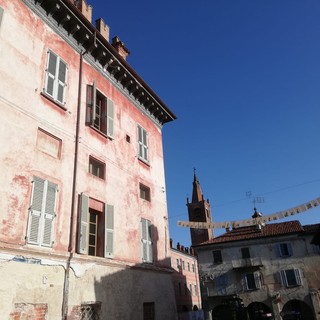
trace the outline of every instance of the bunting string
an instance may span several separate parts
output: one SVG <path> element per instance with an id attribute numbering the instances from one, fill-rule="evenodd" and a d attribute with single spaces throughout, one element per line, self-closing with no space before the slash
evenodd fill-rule
<path id="1" fill-rule="evenodd" d="M 312 200 L 305 203 L 289 209 L 264 216 L 249 219 L 232 221 L 218 222 L 204 222 L 182 221 L 178 220 L 177 225 L 181 227 L 185 227 L 197 229 L 217 229 L 224 228 L 224 229 L 232 227 L 232 228 L 262 224 L 275 221 L 307 211 L 317 207 L 320 205 L 320 197 Z"/>

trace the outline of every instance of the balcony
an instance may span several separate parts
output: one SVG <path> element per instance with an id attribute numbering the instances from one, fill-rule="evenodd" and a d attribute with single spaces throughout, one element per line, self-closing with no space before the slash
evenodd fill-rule
<path id="1" fill-rule="evenodd" d="M 233 269 L 252 269 L 261 268 L 263 265 L 261 257 L 257 257 L 253 258 L 248 258 L 242 259 L 232 260 L 232 265 Z"/>

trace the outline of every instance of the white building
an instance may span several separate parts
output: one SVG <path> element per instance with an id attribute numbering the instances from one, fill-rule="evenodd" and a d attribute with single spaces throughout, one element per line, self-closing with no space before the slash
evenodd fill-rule
<path id="1" fill-rule="evenodd" d="M 207 310 L 208 319 L 225 319 L 234 314 L 230 303 L 235 297 L 240 298 L 247 309 L 250 320 L 267 319 L 297 319 L 320 320 L 320 277 L 319 273 L 320 257 L 319 243 L 316 236 L 319 232 L 320 224 L 303 226 L 297 221 L 269 224 L 235 228 L 204 243 L 194 246 L 198 257 L 203 307 Z"/>

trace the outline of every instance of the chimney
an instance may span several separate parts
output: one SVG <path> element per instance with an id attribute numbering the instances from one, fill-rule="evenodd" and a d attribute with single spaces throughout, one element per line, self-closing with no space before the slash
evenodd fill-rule
<path id="1" fill-rule="evenodd" d="M 126 48 L 124 43 L 121 41 L 119 37 L 115 36 L 112 40 L 112 45 L 124 60 L 126 60 L 126 58 L 130 53 L 127 48 Z"/>
<path id="2" fill-rule="evenodd" d="M 173 246 L 173 241 L 171 237 L 170 239 L 170 248 L 174 247 Z"/>
<path id="3" fill-rule="evenodd" d="M 181 246 L 180 248 L 180 243 L 178 241 L 177 246 L 177 250 L 179 250 L 180 252 Z"/>
<path id="4" fill-rule="evenodd" d="M 184 252 L 184 247 L 185 246 L 181 245 L 181 251 Z"/>
<path id="5" fill-rule="evenodd" d="M 92 20 L 92 7 L 91 5 L 87 5 L 85 0 L 72 0 L 73 3 L 89 21 L 91 24 Z"/>
<path id="6" fill-rule="evenodd" d="M 187 247 L 185 247 L 185 251 L 188 255 L 189 253 L 189 248 Z"/>
<path id="7" fill-rule="evenodd" d="M 100 18 L 96 20 L 96 28 L 105 39 L 109 42 L 110 29 L 109 26 L 107 26 L 102 18 Z"/>

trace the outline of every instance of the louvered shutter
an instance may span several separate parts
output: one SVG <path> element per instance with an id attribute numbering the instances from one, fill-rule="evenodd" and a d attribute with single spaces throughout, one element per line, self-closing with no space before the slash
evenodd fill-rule
<path id="1" fill-rule="evenodd" d="M 148 160 L 148 154 L 147 139 L 147 134 L 146 130 L 143 130 L 143 143 L 144 153 L 144 157 L 143 157 L 147 162 Z"/>
<path id="2" fill-rule="evenodd" d="M 92 117 L 93 105 L 92 107 L 93 99 L 93 86 L 91 85 L 87 85 L 86 102 L 86 124 L 92 124 Z"/>
<path id="3" fill-rule="evenodd" d="M 107 99 L 107 130 L 106 134 L 110 137 L 114 137 L 114 102 L 109 99 Z"/>
<path id="4" fill-rule="evenodd" d="M 142 133 L 142 129 L 139 125 L 138 128 L 138 137 L 139 153 L 139 157 L 143 158 L 143 148 Z"/>
<path id="5" fill-rule="evenodd" d="M 248 288 L 248 283 L 246 274 L 243 274 L 242 277 L 242 282 L 243 290 L 246 291 L 250 288 Z"/>
<path id="6" fill-rule="evenodd" d="M 147 236 L 148 232 L 147 231 L 147 220 L 143 219 L 141 221 L 141 226 L 142 240 L 141 238 L 142 244 L 142 259 L 143 261 L 147 261 L 148 257 L 148 251 Z"/>
<path id="7" fill-rule="evenodd" d="M 256 288 L 259 289 L 261 288 L 261 284 L 260 273 L 258 272 L 254 272 L 254 276 L 255 284 Z"/>
<path id="8" fill-rule="evenodd" d="M 146 222 L 148 223 L 148 261 L 151 262 L 153 261 L 153 250 L 152 235 L 153 227 L 150 222 L 151 221 Z"/>
<path id="9" fill-rule="evenodd" d="M 292 256 L 293 252 L 291 243 L 287 243 L 287 245 L 289 256 Z"/>
<path id="10" fill-rule="evenodd" d="M 44 191 L 45 180 L 39 179 L 41 178 L 34 177 L 33 181 L 32 198 L 29 213 L 28 230 L 27 235 L 28 243 L 33 244 L 40 245 L 40 236 L 41 218 L 41 214 L 43 205 Z"/>
<path id="11" fill-rule="evenodd" d="M 105 210 L 105 257 L 112 257 L 114 252 L 114 206 L 110 205 L 107 204 Z"/>
<path id="12" fill-rule="evenodd" d="M 67 66 L 60 58 L 59 65 L 58 73 L 57 92 L 57 99 L 60 103 L 64 103 L 65 92 L 66 84 L 67 70 Z"/>
<path id="13" fill-rule="evenodd" d="M 48 51 L 46 75 L 46 77 L 45 92 L 51 96 L 54 97 L 54 87 L 56 75 L 57 61 L 58 60 L 57 56 L 50 51 Z"/>
<path id="14" fill-rule="evenodd" d="M 302 285 L 302 283 L 301 270 L 299 269 L 294 269 L 295 276 L 297 284 L 298 285 Z"/>
<path id="15" fill-rule="evenodd" d="M 47 182 L 47 186 L 45 196 L 45 209 L 43 215 L 43 225 L 42 244 L 43 246 L 52 247 L 53 239 L 53 222 L 56 215 L 56 201 L 57 185 L 53 184 L 54 183 Z"/>
<path id="16" fill-rule="evenodd" d="M 93 124 L 96 119 L 96 83 L 94 80 L 92 88 L 92 116 L 91 123 Z"/>
<path id="17" fill-rule="evenodd" d="M 281 270 L 280 273 L 280 277 L 282 285 L 286 287 L 288 286 L 288 284 L 285 270 Z"/>
<path id="18" fill-rule="evenodd" d="M 88 235 L 89 229 L 88 231 L 89 223 L 89 212 L 88 197 L 83 193 L 82 192 L 80 202 L 81 200 L 80 209 L 80 224 L 79 222 L 80 228 L 80 232 L 77 233 L 79 234 L 78 241 L 78 245 L 79 253 L 86 254 L 87 254 L 88 250 Z"/>

